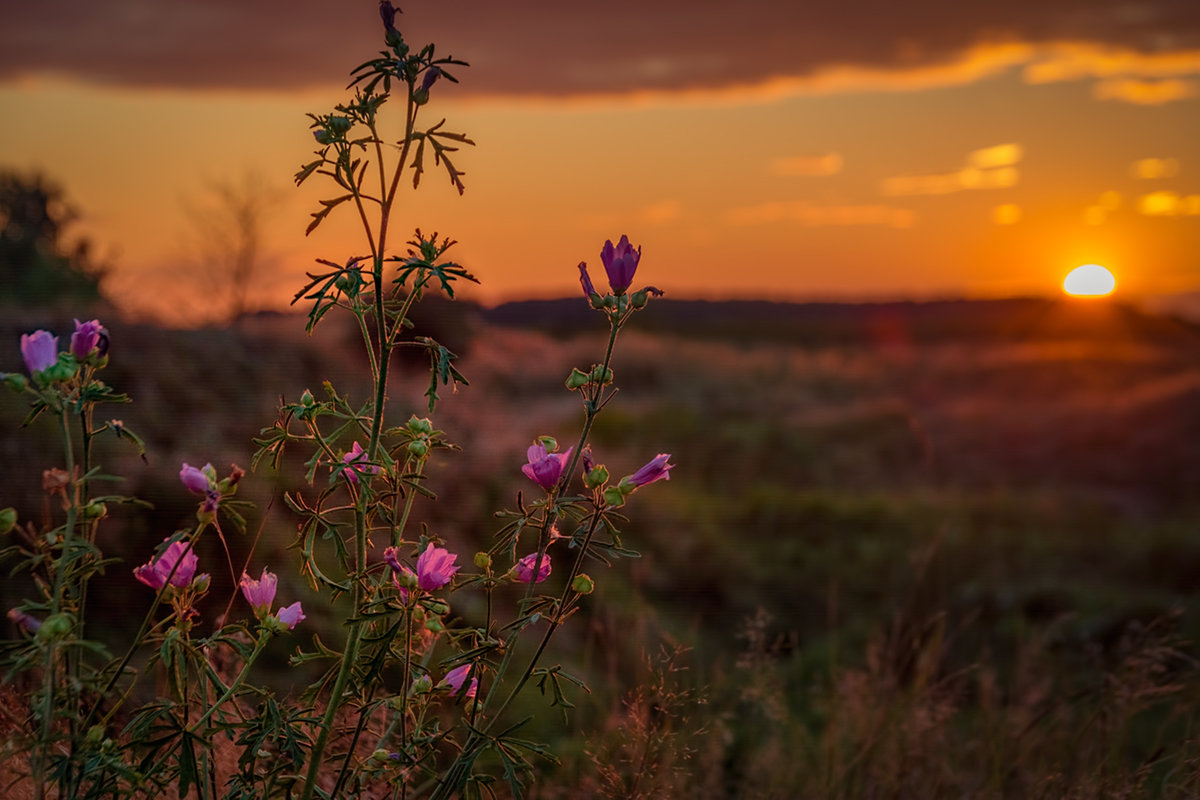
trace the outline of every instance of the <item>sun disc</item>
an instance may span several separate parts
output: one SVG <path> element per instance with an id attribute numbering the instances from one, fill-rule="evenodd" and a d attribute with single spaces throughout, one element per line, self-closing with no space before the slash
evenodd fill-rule
<path id="1" fill-rule="evenodd" d="M 1084 297 L 1096 297 L 1110 295 L 1116 287 L 1116 279 L 1109 270 L 1097 264 L 1085 264 L 1074 269 L 1066 276 L 1063 282 L 1063 291 L 1070 295 Z"/>

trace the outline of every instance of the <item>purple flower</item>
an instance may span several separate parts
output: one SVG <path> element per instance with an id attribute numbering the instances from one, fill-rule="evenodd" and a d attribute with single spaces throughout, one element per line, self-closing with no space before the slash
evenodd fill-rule
<path id="1" fill-rule="evenodd" d="M 188 490 L 196 494 L 207 494 L 212 486 L 210 479 L 207 473 L 213 469 L 210 463 L 202 470 L 192 466 L 187 463 L 183 462 L 179 475 L 181 481 Z"/>
<path id="2" fill-rule="evenodd" d="M 7 612 L 8 619 L 28 633 L 35 633 L 40 629 L 42 625 L 41 621 L 30 615 L 14 607 Z"/>
<path id="3" fill-rule="evenodd" d="M 254 610 L 257 615 L 261 616 L 269 611 L 270 607 L 273 602 L 277 586 L 277 576 L 264 568 L 260 580 L 253 580 L 244 572 L 240 580 L 240 588 L 244 597 Z"/>
<path id="4" fill-rule="evenodd" d="M 569 448 L 563 453 L 548 453 L 544 445 L 536 442 L 527 449 L 527 464 L 521 467 L 524 474 L 544 489 L 551 490 L 558 482 L 574 447 Z"/>
<path id="5" fill-rule="evenodd" d="M 635 252 L 626 235 L 622 235 L 616 247 L 608 239 L 601 251 L 601 259 L 606 271 L 611 289 L 615 295 L 621 295 L 626 291 L 632 282 L 639 263 L 641 252 L 640 246 Z"/>
<path id="6" fill-rule="evenodd" d="M 447 584 L 460 569 L 455 563 L 457 555 L 449 553 L 445 548 L 435 547 L 431 541 L 425 551 L 418 557 L 417 568 L 418 587 L 425 591 L 433 591 Z"/>
<path id="7" fill-rule="evenodd" d="M 669 471 L 675 466 L 666 462 L 670 459 L 670 454 L 658 454 L 657 456 L 625 480 L 635 488 L 649 484 L 662 479 L 669 479 Z"/>
<path id="8" fill-rule="evenodd" d="M 366 464 L 366 455 L 360 444 L 356 440 L 348 452 L 343 456 L 342 460 L 347 466 L 343 473 L 347 480 L 353 483 L 358 483 L 360 474 L 376 474 L 380 471 L 378 466 Z"/>
<path id="9" fill-rule="evenodd" d="M 381 0 L 379 7 L 380 16 L 387 32 L 395 32 L 395 17 L 398 11 L 389 0 Z"/>
<path id="10" fill-rule="evenodd" d="M 190 544 L 179 540 L 171 543 L 161 555 L 138 567 L 133 572 L 138 580 L 156 590 L 162 589 L 167 583 L 179 587 L 189 586 L 195 577 L 198 559 Z"/>
<path id="11" fill-rule="evenodd" d="M 302 608 L 301 603 L 298 601 L 290 605 L 279 610 L 275 616 L 281 623 L 286 624 L 289 630 L 293 629 L 298 623 L 306 618 Z"/>
<path id="12" fill-rule="evenodd" d="M 538 560 L 538 552 L 533 552 L 518 561 L 515 567 L 517 579 L 521 582 L 526 583 L 535 582 L 539 583 L 544 581 L 551 572 L 550 556 L 546 553 L 542 554 L 540 566 L 538 570 L 536 581 L 533 581 L 535 566 Z"/>
<path id="13" fill-rule="evenodd" d="M 89 357 L 101 344 L 104 329 L 97 319 L 82 323 L 75 318 L 75 330 L 71 337 L 70 350 L 77 360 L 82 361 Z"/>
<path id="14" fill-rule="evenodd" d="M 465 681 L 468 675 L 471 671 L 472 664 L 464 664 L 448 672 L 443 679 L 440 685 L 447 686 L 456 694 L 460 692 Z M 478 687 L 478 678 L 472 677 L 469 685 L 465 691 L 464 696 L 467 698 L 472 698 L 476 695 Z"/>
<path id="15" fill-rule="evenodd" d="M 44 371 L 56 363 L 58 356 L 58 337 L 54 336 L 45 330 L 39 330 L 31 334 L 22 334 L 20 341 L 20 348 L 23 359 L 31 375 Z"/>
<path id="16" fill-rule="evenodd" d="M 397 547 L 389 546 L 383 551 L 383 558 L 390 568 L 395 572 L 399 572 L 404 568 L 399 560 Z"/>
<path id="17" fill-rule="evenodd" d="M 422 92 L 427 92 L 436 81 L 444 75 L 443 71 L 439 68 L 435 66 L 430 66 L 424 73 L 419 89 Z"/>
<path id="18" fill-rule="evenodd" d="M 580 262 L 578 266 L 580 273 L 580 281 L 585 297 L 589 298 L 597 293 L 591 280 L 587 268 L 586 262 Z"/>

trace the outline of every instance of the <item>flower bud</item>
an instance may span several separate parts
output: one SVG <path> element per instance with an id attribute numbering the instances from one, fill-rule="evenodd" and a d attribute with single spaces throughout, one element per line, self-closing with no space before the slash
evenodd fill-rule
<path id="1" fill-rule="evenodd" d="M 15 528 L 18 517 L 15 508 L 11 507 L 0 509 L 0 535 L 6 534 L 10 532 Z"/>
<path id="2" fill-rule="evenodd" d="M 88 744 L 94 747 L 100 745 L 104 738 L 105 730 L 103 724 L 97 724 L 88 729 L 86 740 Z"/>
<path id="3" fill-rule="evenodd" d="M 537 438 L 537 442 L 541 444 L 549 454 L 558 450 L 558 444 L 556 438 L 546 435 L 544 435 Z"/>
<path id="4" fill-rule="evenodd" d="M 44 620 L 37 633 L 37 638 L 42 641 L 49 641 L 61 639 L 70 634 L 74 627 L 73 617 L 69 613 L 61 612 L 50 616 Z"/>
<path id="5" fill-rule="evenodd" d="M 418 88 L 414 90 L 412 97 L 414 104 L 418 106 L 426 104 L 429 99 L 429 91 L 426 89 Z"/>
<path id="6" fill-rule="evenodd" d="M 428 451 L 428 446 L 426 442 L 419 440 L 409 442 L 407 449 L 410 454 L 418 458 L 422 458 L 425 457 Z"/>
<path id="7" fill-rule="evenodd" d="M 300 404 L 307 408 L 314 406 L 315 401 L 314 397 L 310 390 L 305 389 L 300 398 Z"/>
<path id="8" fill-rule="evenodd" d="M 609 486 L 604 491 L 603 495 L 605 503 L 609 506 L 616 507 L 620 507 L 624 505 L 625 501 L 625 495 L 618 486 Z"/>
<path id="9" fill-rule="evenodd" d="M 9 389 L 19 392 L 24 390 L 29 382 L 24 376 L 17 373 L 6 373 L 2 375 L 3 381 Z"/>
<path id="10" fill-rule="evenodd" d="M 429 631 L 435 633 L 440 633 L 445 630 L 445 628 L 441 620 L 436 617 L 431 617 L 426 620 L 424 624 L 424 628 Z"/>
<path id="11" fill-rule="evenodd" d="M 572 582 L 572 589 L 579 594 L 590 594 L 594 589 L 594 582 L 586 573 L 579 573 Z"/>
<path id="12" fill-rule="evenodd" d="M 606 385 L 611 384 L 614 378 L 614 374 L 612 370 L 597 364 L 588 377 L 590 382 L 597 383 L 601 385 Z"/>
<path id="13" fill-rule="evenodd" d="M 609 478 L 609 474 L 607 468 L 603 465 L 595 465 L 585 476 L 584 481 L 586 486 L 590 489 L 596 489 L 606 484 Z"/>
<path id="14" fill-rule="evenodd" d="M 65 381 L 74 377 L 78 369 L 78 365 L 73 356 L 68 353 L 61 353 L 57 361 L 42 373 L 48 381 Z"/>
<path id="15" fill-rule="evenodd" d="M 381 749 L 376 749 L 371 756 L 372 760 L 379 762 L 387 761 L 389 757 L 388 751 Z"/>
<path id="16" fill-rule="evenodd" d="M 633 293 L 631 297 L 631 303 L 634 309 L 642 309 L 648 304 L 648 293 L 644 288 Z"/>
<path id="17" fill-rule="evenodd" d="M 414 435 L 428 435 L 432 434 L 434 429 L 431 421 L 427 418 L 419 418 L 413 415 L 406 424 L 407 430 Z"/>
<path id="18" fill-rule="evenodd" d="M 93 501 L 83 507 L 82 514 L 85 519 L 103 519 L 107 514 L 107 507 L 103 502 Z"/>
<path id="19" fill-rule="evenodd" d="M 492 557 L 486 552 L 477 552 L 474 557 L 474 563 L 477 568 L 482 569 L 489 569 L 492 564 Z M 15 519 L 15 511 L 14 513 L 14 521 Z"/>
<path id="20" fill-rule="evenodd" d="M 449 611 L 449 605 L 445 601 L 439 600 L 433 600 L 435 601 L 428 602 L 425 607 L 431 614 L 438 615 L 446 615 Z"/>
<path id="21" fill-rule="evenodd" d="M 573 391 L 587 385 L 590 380 L 588 375 L 577 368 L 573 368 L 565 383 L 566 388 Z"/>
<path id="22" fill-rule="evenodd" d="M 422 694 L 431 691 L 433 687 L 433 681 L 429 675 L 422 675 L 413 681 L 410 691 L 411 694 Z"/>

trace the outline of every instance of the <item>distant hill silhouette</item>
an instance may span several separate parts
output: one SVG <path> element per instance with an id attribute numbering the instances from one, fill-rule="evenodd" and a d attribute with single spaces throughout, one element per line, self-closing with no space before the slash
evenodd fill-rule
<path id="1" fill-rule="evenodd" d="M 1070 338 L 1171 341 L 1181 338 L 1200 341 L 1200 324 L 1169 316 L 1161 316 L 1118 301 L 1038 298 L 914 301 L 867 303 L 675 300 L 662 297 L 637 316 L 636 328 L 647 332 L 672 333 L 691 338 L 743 341 L 766 340 L 809 346 L 864 344 L 899 347 L 943 341 L 1021 341 Z M 566 336 L 603 327 L 597 313 L 581 298 L 513 302 L 479 310 L 484 321 L 494 325 L 535 329 Z"/>

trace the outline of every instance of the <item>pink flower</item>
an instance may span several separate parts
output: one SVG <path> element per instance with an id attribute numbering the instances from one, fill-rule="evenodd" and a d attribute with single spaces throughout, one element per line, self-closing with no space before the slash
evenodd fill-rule
<path id="1" fill-rule="evenodd" d="M 138 567 L 133 572 L 138 580 L 156 590 L 162 589 L 168 583 L 181 588 L 188 585 L 194 580 L 199 557 L 192 550 L 190 543 L 176 541 L 171 543 L 161 555 Z"/>
<path id="2" fill-rule="evenodd" d="M 43 371 L 54 365 L 57 361 L 58 355 L 58 337 L 54 336 L 45 330 L 39 330 L 31 334 L 22 334 L 20 338 L 20 350 L 27 368 L 32 375 Z"/>
<path id="3" fill-rule="evenodd" d="M 586 262 L 580 262 L 578 266 L 580 273 L 580 281 L 585 297 L 589 298 L 593 295 L 597 294 L 587 269 Z"/>
<path id="4" fill-rule="evenodd" d="M 530 583 L 534 577 L 534 569 L 538 559 L 538 552 L 533 552 L 518 561 L 515 567 L 517 579 L 524 583 Z M 547 553 L 543 553 L 535 582 L 539 583 L 544 581 L 551 572 L 551 566 L 550 557 Z"/>
<path id="5" fill-rule="evenodd" d="M 458 694 L 461 690 L 467 676 L 471 672 L 472 664 L 464 664 L 454 669 L 447 673 L 439 685 L 444 686 L 448 686 L 454 694 Z M 469 685 L 465 691 L 464 697 L 469 698 L 475 697 L 478 687 L 478 677 L 472 677 Z"/>
<path id="6" fill-rule="evenodd" d="M 262 616 L 268 612 L 275 596 L 277 585 L 277 576 L 264 568 L 260 580 L 253 580 L 244 572 L 239 584 L 243 595 L 258 616 Z"/>
<path id="7" fill-rule="evenodd" d="M 601 259 L 607 274 L 610 286 L 615 295 L 621 295 L 626 291 L 632 282 L 639 263 L 641 252 L 640 246 L 635 252 L 626 235 L 622 235 L 616 247 L 608 239 L 601 251 Z"/>
<path id="8" fill-rule="evenodd" d="M 184 462 L 179 474 L 180 480 L 188 490 L 196 494 L 206 494 L 211 487 L 210 477 L 206 473 L 213 470 L 211 464 L 207 464 L 203 471 Z"/>
<path id="9" fill-rule="evenodd" d="M 353 483 L 357 483 L 361 474 L 378 474 L 379 466 L 367 464 L 365 452 L 356 440 L 348 452 L 343 456 L 342 460 L 347 466 L 343 473 L 347 480 Z"/>
<path id="10" fill-rule="evenodd" d="M 564 453 L 548 453 L 544 445 L 540 443 L 535 443 L 527 449 L 527 464 L 521 467 L 524 474 L 548 492 L 557 484 L 574 448 L 568 448 Z"/>
<path id="11" fill-rule="evenodd" d="M 301 603 L 298 601 L 290 605 L 279 610 L 276 615 L 277 619 L 284 624 L 291 630 L 301 621 L 307 618 L 302 609 Z"/>
<path id="12" fill-rule="evenodd" d="M 460 569 L 455 563 L 457 555 L 449 553 L 445 548 L 435 547 L 431 541 L 425 551 L 418 557 L 417 568 L 418 587 L 425 591 L 433 591 L 447 584 Z"/>
<path id="13" fill-rule="evenodd" d="M 675 466 L 666 462 L 670 459 L 670 454 L 659 454 L 625 480 L 635 488 L 663 479 L 669 479 L 669 471 Z"/>
<path id="14" fill-rule="evenodd" d="M 103 345 L 107 340 L 103 326 L 96 319 L 81 323 L 75 318 L 75 330 L 71 337 L 70 350 L 77 360 L 82 361 L 88 358 L 100 345 L 103 356 Z"/>

